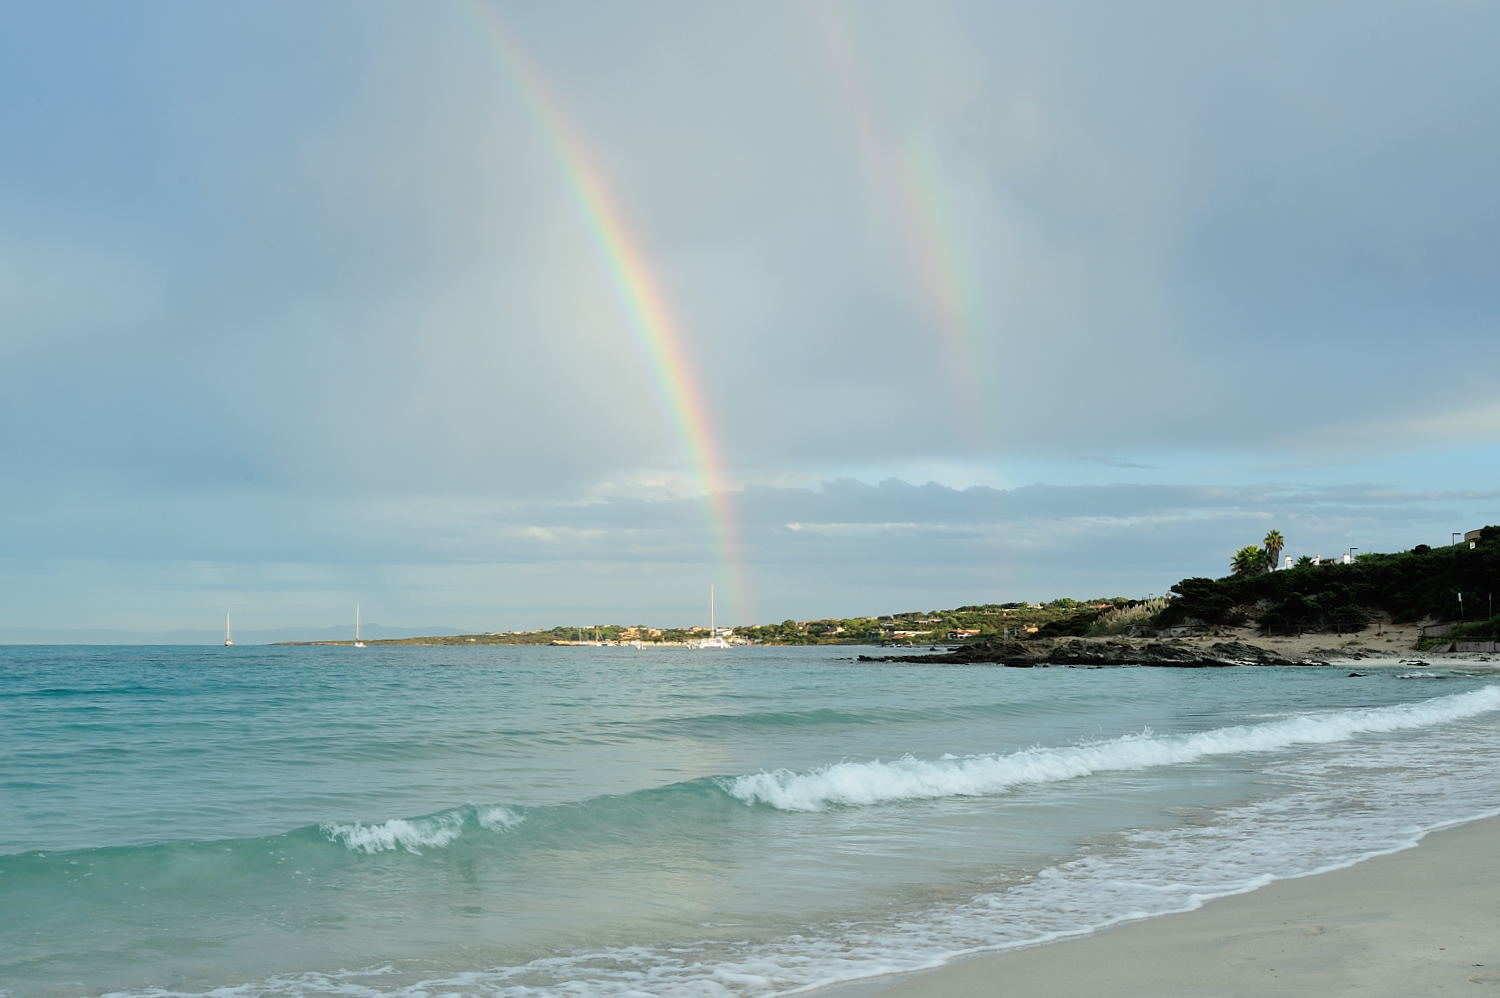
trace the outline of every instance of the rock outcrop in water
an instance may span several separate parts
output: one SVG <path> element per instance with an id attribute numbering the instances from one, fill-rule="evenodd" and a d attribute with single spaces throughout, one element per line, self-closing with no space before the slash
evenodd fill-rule
<path id="1" fill-rule="evenodd" d="M 1215 667 L 1325 665 L 1323 660 L 1290 658 L 1260 646 L 1238 641 L 1221 641 L 1208 644 L 1197 644 L 1179 641 L 1109 639 L 1095 640 L 1073 638 L 1030 642 L 1010 641 L 983 642 L 955 648 L 945 653 L 883 656 L 859 656 L 859 661 L 893 661 L 932 664 L 995 664 L 1021 668 L 1054 665 L 1075 667 L 1148 666 L 1187 668 L 1210 668 Z"/>

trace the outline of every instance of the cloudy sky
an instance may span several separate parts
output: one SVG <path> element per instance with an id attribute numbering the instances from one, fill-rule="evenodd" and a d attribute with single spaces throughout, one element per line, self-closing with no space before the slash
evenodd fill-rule
<path id="1" fill-rule="evenodd" d="M 1500 7 L 1489 3 L 913 2 L 535 2 L 362 0 L 36 2 L 0 5 L 0 627 L 210 628 L 230 608 L 242 629 L 366 622 L 486 630 L 597 622 L 704 623 L 712 584 L 722 624 L 873 613 L 998 601 L 1160 593 L 1183 576 L 1225 574 L 1232 551 L 1280 528 L 1290 555 L 1400 550 L 1499 520 L 1500 110 Z"/>

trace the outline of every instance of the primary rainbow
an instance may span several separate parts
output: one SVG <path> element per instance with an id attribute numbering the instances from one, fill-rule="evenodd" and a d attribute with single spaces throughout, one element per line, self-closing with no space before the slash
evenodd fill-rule
<path id="1" fill-rule="evenodd" d="M 496 11 L 486 0 L 470 0 L 469 6 L 562 167 L 573 200 L 604 262 L 640 342 L 657 374 L 661 389 L 702 484 L 722 568 L 729 582 L 730 611 L 743 617 L 748 611 L 734 510 L 712 419 L 699 387 L 700 383 L 669 302 L 651 268 L 651 262 L 627 224 L 625 214 L 611 192 L 604 172 L 526 52 L 515 42 Z"/>

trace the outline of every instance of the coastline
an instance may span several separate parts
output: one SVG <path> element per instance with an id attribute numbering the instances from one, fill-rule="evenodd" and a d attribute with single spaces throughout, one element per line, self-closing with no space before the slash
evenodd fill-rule
<path id="1" fill-rule="evenodd" d="M 1251 666 L 1332 666 L 1360 668 L 1405 667 L 1458 663 L 1471 670 L 1500 669 L 1500 663 L 1493 654 L 1440 650 L 1417 651 L 1421 629 L 1415 624 L 1396 625 L 1380 622 L 1376 627 L 1341 635 L 1317 632 L 1293 636 L 1260 634 L 1255 627 L 1217 628 L 1207 632 L 1149 637 L 1109 636 L 1068 637 L 988 642 L 956 646 L 945 652 L 860 655 L 862 661 L 895 661 L 922 664 L 989 664 L 1024 668 L 1045 666 L 1100 667 L 1131 665 L 1184 668 Z"/>
<path id="2" fill-rule="evenodd" d="M 827 987 L 814 992 L 821 998 L 946 998 L 1025 995 L 1029 998 L 1078 998 L 1147 994 L 1160 998 L 1255 998 L 1267 995 L 1353 995 L 1401 998 L 1422 994 L 1500 992 L 1500 866 L 1500 816 L 1430 832 L 1414 847 L 1327 872 L 1272 883 L 1251 892 L 1215 899 L 1196 910 L 1123 924 L 1089 935 L 1015 950 L 981 954 L 933 969 Z"/>

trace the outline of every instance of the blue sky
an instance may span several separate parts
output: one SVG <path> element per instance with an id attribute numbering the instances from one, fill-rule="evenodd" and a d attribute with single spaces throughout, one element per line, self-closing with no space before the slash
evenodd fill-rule
<path id="1" fill-rule="evenodd" d="M 1491 56 L 1500 10 L 1488 4 L 913 3 L 611 4 L 78 2 L 0 7 L 0 463 L 0 638 L 21 628 L 99 627 L 151 631 L 212 626 L 230 608 L 246 630 L 366 621 L 485 630 L 596 622 L 703 623 L 709 584 L 722 587 L 719 621 L 741 623 L 1069 596 L 1158 594 L 1183 576 L 1223 574 L 1233 550 L 1280 528 L 1289 554 L 1400 550 L 1500 519 L 1500 401 L 1494 389 L 1500 229 L 1500 66 Z M 486 22 L 502 22 L 579 136 L 672 309 L 721 454 L 739 546 L 726 566 L 695 457 L 556 158 Z"/>

